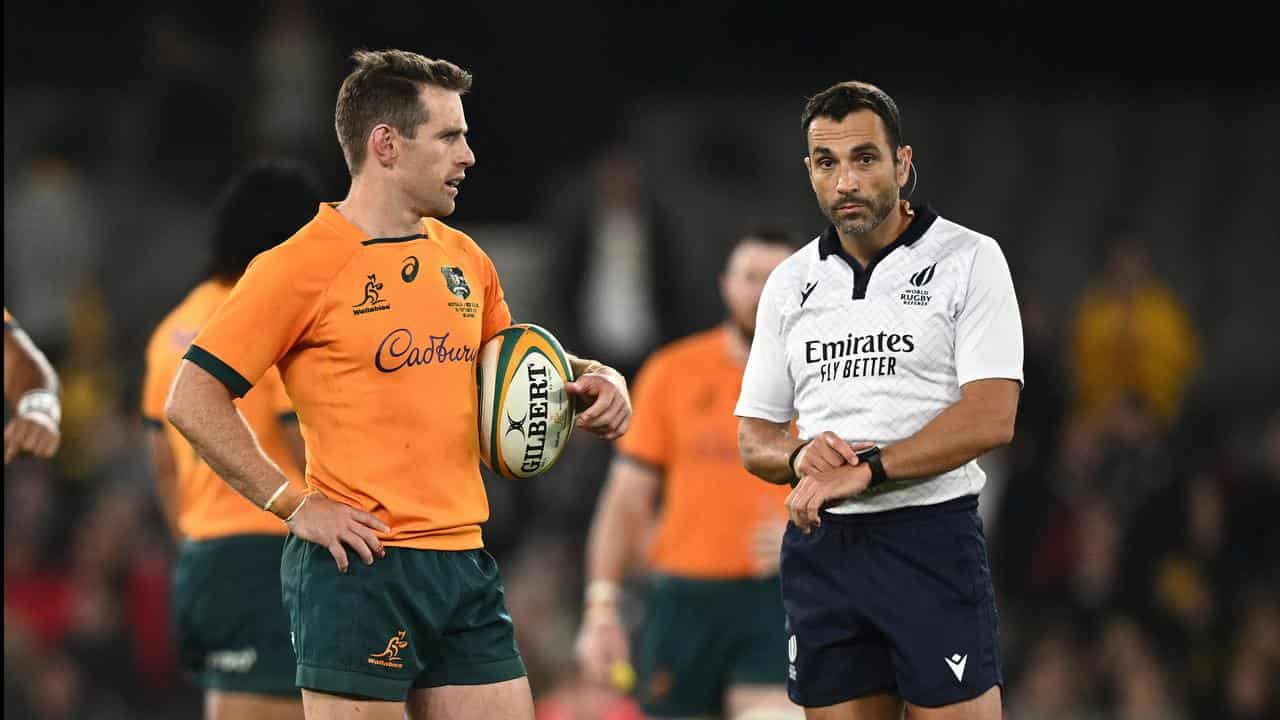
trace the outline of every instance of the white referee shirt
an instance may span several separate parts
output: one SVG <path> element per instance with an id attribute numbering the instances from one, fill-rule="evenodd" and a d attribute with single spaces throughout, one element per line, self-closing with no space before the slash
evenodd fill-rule
<path id="1" fill-rule="evenodd" d="M 811 438 L 828 429 L 850 442 L 867 441 L 886 446 L 911 436 L 961 396 L 960 386 L 977 379 L 1006 378 L 1022 382 L 1023 347 L 1020 315 L 1007 263 L 996 241 L 920 207 L 905 233 L 875 256 L 865 269 L 844 251 L 833 226 L 778 266 L 767 280 L 759 306 L 756 330 L 735 415 L 782 423 L 796 419 L 801 438 Z M 986 474 L 972 461 L 936 477 L 892 482 L 827 509 L 834 513 L 862 513 L 933 504 L 980 492 Z"/>

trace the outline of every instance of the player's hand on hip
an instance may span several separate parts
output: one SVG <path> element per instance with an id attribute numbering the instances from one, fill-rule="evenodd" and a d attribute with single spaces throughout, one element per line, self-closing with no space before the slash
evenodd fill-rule
<path id="1" fill-rule="evenodd" d="M 565 389 L 586 407 L 577 418 L 577 425 L 583 429 L 610 440 L 615 439 L 624 434 L 629 426 L 631 415 L 631 404 L 625 378 L 617 371 L 606 366 L 600 366 L 584 374 L 574 381 L 565 384 Z"/>
<path id="2" fill-rule="evenodd" d="M 374 532 L 389 532 L 389 527 L 371 514 L 328 499 L 318 492 L 307 498 L 305 505 L 300 506 L 288 525 L 292 533 L 300 538 L 325 547 L 333 557 L 340 572 L 346 572 L 350 563 L 346 547 L 350 547 L 366 565 L 372 564 L 375 558 L 385 557 L 385 548 Z"/>
<path id="3" fill-rule="evenodd" d="M 576 658 L 585 677 L 593 683 L 608 685 L 613 682 L 614 668 L 621 664 L 629 667 L 630 662 L 629 643 L 626 631 L 617 608 L 613 606 L 594 606 L 586 610 L 574 647 Z"/>
<path id="4" fill-rule="evenodd" d="M 870 483 L 870 469 L 858 464 L 842 466 L 830 471 L 802 477 L 787 498 L 786 503 L 790 521 L 806 534 L 821 523 L 820 511 L 828 504 L 854 496 L 863 491 Z"/>
<path id="5" fill-rule="evenodd" d="M 41 413 L 31 413 L 15 417 L 6 425 L 4 433 L 4 460 L 5 465 L 22 453 L 28 453 L 36 457 L 45 458 L 51 457 L 58 448 L 60 441 L 60 431 L 54 420 Z"/>
<path id="6" fill-rule="evenodd" d="M 803 447 L 797 456 L 794 466 L 797 477 L 803 478 L 809 475 L 826 472 L 845 465 L 855 465 L 859 462 L 856 455 L 857 451 L 872 446 L 872 443 L 858 443 L 851 445 L 832 431 L 824 431 Z"/>

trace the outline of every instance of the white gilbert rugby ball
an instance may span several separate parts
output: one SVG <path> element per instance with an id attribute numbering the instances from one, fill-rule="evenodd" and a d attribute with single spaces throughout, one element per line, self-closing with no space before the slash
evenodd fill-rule
<path id="1" fill-rule="evenodd" d="M 485 464 L 500 475 L 510 478 L 526 478 L 538 475 L 549 469 L 562 453 L 574 425 L 573 400 L 563 387 L 572 380 L 572 370 L 561 345 L 548 331 L 536 325 L 521 323 L 502 330 L 483 345 L 477 365 L 479 434 L 480 455 Z"/>

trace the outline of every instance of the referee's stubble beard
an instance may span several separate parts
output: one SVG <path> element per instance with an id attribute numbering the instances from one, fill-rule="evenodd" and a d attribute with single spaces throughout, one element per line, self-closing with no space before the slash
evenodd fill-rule
<path id="1" fill-rule="evenodd" d="M 882 224 L 899 204 L 899 188 L 891 175 L 884 184 L 864 182 L 862 192 L 844 193 L 832 190 L 836 194 L 832 200 L 823 202 L 823 198 L 819 198 L 824 213 L 842 236 L 851 239 L 857 239 L 867 236 Z M 857 203 L 863 206 L 860 213 L 851 214 L 839 208 L 849 203 Z"/>

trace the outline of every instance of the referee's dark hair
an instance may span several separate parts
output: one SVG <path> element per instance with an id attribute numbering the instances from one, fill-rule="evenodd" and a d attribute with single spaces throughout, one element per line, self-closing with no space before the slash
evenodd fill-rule
<path id="1" fill-rule="evenodd" d="M 817 117 L 828 117 L 840 123 L 849 113 L 864 109 L 873 111 L 881 118 L 886 128 L 891 152 L 895 153 L 901 145 L 901 123 L 899 110 L 894 100 L 886 93 L 874 85 L 859 81 L 845 81 L 832 86 L 809 98 L 802 114 L 802 133 L 806 136 L 813 119 Z"/>
<path id="2" fill-rule="evenodd" d="M 241 172 L 224 187 L 216 202 L 210 237 L 212 254 L 205 277 L 236 280 L 255 256 L 285 241 L 310 220 L 316 213 L 320 198 L 318 187 L 310 172 L 299 165 L 281 160 L 256 162 Z"/>

